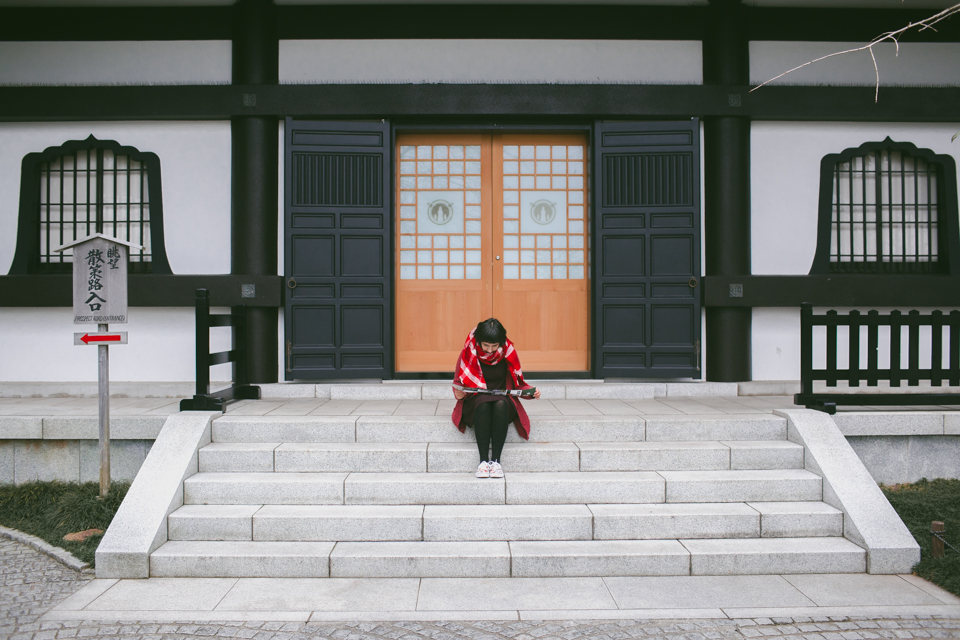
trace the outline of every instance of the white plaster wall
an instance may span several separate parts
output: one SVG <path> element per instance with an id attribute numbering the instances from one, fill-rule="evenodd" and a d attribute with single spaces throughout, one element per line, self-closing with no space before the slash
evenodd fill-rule
<path id="1" fill-rule="evenodd" d="M 105 85 L 230 84 L 232 76 L 232 43 L 228 41 L 152 41 L 44 42 L 0 42 L 0 85 Z"/>
<path id="2" fill-rule="evenodd" d="M 800 308 L 754 308 L 752 314 L 752 371 L 754 380 L 800 380 Z M 814 354 L 813 364 L 815 368 L 823 368 L 826 364 L 826 328 L 815 328 L 813 344 Z M 930 368 L 931 331 L 929 327 L 921 327 L 919 334 L 920 368 Z M 882 369 L 888 368 L 890 363 L 889 330 L 881 328 L 878 335 L 878 366 Z M 838 337 L 838 368 L 848 368 L 848 336 L 842 329 Z M 866 327 L 861 327 L 861 366 L 866 369 Z M 901 339 L 904 346 L 900 354 L 902 367 L 906 368 L 908 353 L 906 347 L 908 339 L 905 327 Z M 945 332 L 944 337 L 943 363 L 947 363 L 949 356 L 947 350 L 949 340 Z M 881 315 L 888 315 L 894 308 L 877 307 Z M 841 315 L 850 313 L 851 308 L 836 308 Z M 933 308 L 917 308 L 922 314 L 929 314 Z M 813 313 L 824 314 L 828 308 L 815 308 Z M 911 308 L 898 308 L 903 314 L 907 314 Z M 866 313 L 870 308 L 860 308 L 861 313 Z M 949 313 L 950 308 L 942 308 L 943 313 Z"/>
<path id="3" fill-rule="evenodd" d="M 0 274 L 7 273 L 14 257 L 19 209 L 21 162 L 26 154 L 93 135 L 99 139 L 108 139 L 158 154 L 161 164 L 165 242 L 171 269 L 178 274 L 230 273 L 231 138 L 229 122 L 110 122 L 106 123 L 0 123 Z"/>
<path id="4" fill-rule="evenodd" d="M 792 72 L 777 80 L 774 84 L 795 85 L 862 85 L 875 86 L 878 72 L 881 85 L 901 85 L 928 86 L 960 84 L 960 66 L 955 62 L 960 56 L 960 43 L 901 43 L 898 55 L 896 44 L 885 42 L 873 46 L 877 65 L 876 70 L 868 50 L 829 57 Z M 769 80 L 791 69 L 824 56 L 864 46 L 863 42 L 791 42 L 751 41 L 750 46 L 750 84 L 756 85 Z M 890 25 L 897 29 L 907 24 L 906 19 L 902 25 Z M 882 101 L 883 93 L 882 88 L 879 95 Z"/>
<path id="5" fill-rule="evenodd" d="M 8 308 L 0 308 L 0 382 L 81 382 L 97 380 L 97 349 L 87 346 L 73 346 L 73 332 L 96 331 L 96 325 L 74 325 L 71 308 Z M 194 310 L 190 308 L 130 308 L 126 325 L 113 324 L 110 329 L 127 331 L 129 344 L 110 347 L 110 379 L 114 381 L 137 382 L 190 382 L 195 380 L 195 349 Z M 211 352 L 230 349 L 230 328 L 216 328 L 211 331 Z M 230 364 L 211 368 L 211 380 L 223 381 L 231 379 Z M 216 312 L 225 312 L 229 309 L 215 309 Z"/>
<path id="6" fill-rule="evenodd" d="M 816 251 L 817 216 L 820 162 L 823 156 L 872 141 L 881 141 L 888 136 L 899 142 L 906 142 L 960 159 L 960 142 L 951 143 L 951 138 L 960 128 L 960 120 L 956 123 L 845 123 L 753 122 L 751 129 L 751 196 L 752 274 L 808 274 Z"/>
<path id="7" fill-rule="evenodd" d="M 434 40 L 285 40 L 280 42 L 280 83 L 437 83 L 659 83 L 700 84 L 702 80 L 701 42 L 695 41 L 536 40 L 469 40 L 438 39 Z"/>
<path id="8" fill-rule="evenodd" d="M 753 308 L 752 313 L 752 376 L 754 380 L 798 380 L 800 376 L 800 350 L 799 346 L 800 328 L 800 308 Z"/>

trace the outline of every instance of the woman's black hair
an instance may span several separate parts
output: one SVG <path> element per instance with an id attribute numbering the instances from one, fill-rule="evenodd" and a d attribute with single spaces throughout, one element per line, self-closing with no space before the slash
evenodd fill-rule
<path id="1" fill-rule="evenodd" d="M 500 345 L 504 345 L 506 340 L 506 331 L 502 324 L 495 318 L 490 318 L 479 323 L 476 328 L 474 336 L 477 343 L 494 343 Z"/>

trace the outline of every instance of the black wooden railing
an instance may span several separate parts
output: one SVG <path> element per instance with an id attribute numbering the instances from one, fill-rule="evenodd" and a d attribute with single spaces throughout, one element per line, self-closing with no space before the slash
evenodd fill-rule
<path id="1" fill-rule="evenodd" d="M 905 315 L 898 311 L 883 315 L 873 309 L 864 315 L 855 310 L 844 316 L 832 309 L 823 315 L 814 315 L 812 304 L 804 303 L 801 307 L 801 393 L 795 395 L 795 403 L 834 414 L 838 405 L 960 405 L 960 393 L 813 393 L 813 381 L 824 381 L 828 387 L 836 387 L 839 381 L 847 381 L 850 387 L 859 387 L 864 381 L 868 387 L 878 386 L 879 381 L 888 381 L 891 387 L 900 387 L 904 381 L 909 386 L 919 386 L 921 380 L 930 382 L 931 386 L 960 386 L 960 311 L 955 310 L 946 315 L 938 309 L 927 315 L 914 310 Z M 813 334 L 816 326 L 826 327 L 826 368 L 814 369 Z M 889 327 L 889 368 L 880 368 L 878 364 L 880 327 Z M 930 327 L 930 368 L 920 368 L 920 327 Z M 848 365 L 845 370 L 838 367 L 838 338 L 841 327 L 847 327 Z M 866 349 L 866 368 L 861 368 L 863 349 Z M 866 327 L 866 345 L 861 338 L 861 327 Z M 901 366 L 904 351 L 907 355 L 907 367 Z M 948 366 L 943 364 L 945 350 L 948 355 Z M 946 345 L 944 345 L 944 328 L 948 328 Z M 906 340 L 903 335 L 906 326 Z"/>
<path id="2" fill-rule="evenodd" d="M 196 314 L 196 395 L 191 399 L 183 399 L 180 404 L 180 410 L 222 411 L 229 402 L 242 399 L 260 399 L 261 394 L 260 386 L 248 384 L 246 353 L 245 355 L 246 333 L 246 307 L 242 305 L 232 307 L 232 312 L 228 314 L 210 314 L 209 292 L 205 289 L 197 289 L 195 302 Z M 233 363 L 233 385 L 215 392 L 210 393 L 210 367 L 225 363 Z M 233 327 L 233 350 L 210 353 L 210 327 Z"/>

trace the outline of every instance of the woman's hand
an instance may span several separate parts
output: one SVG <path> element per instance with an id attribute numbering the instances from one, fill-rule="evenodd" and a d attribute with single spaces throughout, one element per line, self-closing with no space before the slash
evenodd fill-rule
<path id="1" fill-rule="evenodd" d="M 453 393 L 455 397 L 457 400 L 461 400 L 465 398 L 467 394 L 466 393 L 455 388 L 453 388 Z"/>
<path id="2" fill-rule="evenodd" d="M 535 392 L 534 396 L 532 397 L 535 399 L 539 399 L 541 395 L 541 393 L 539 387 Z"/>

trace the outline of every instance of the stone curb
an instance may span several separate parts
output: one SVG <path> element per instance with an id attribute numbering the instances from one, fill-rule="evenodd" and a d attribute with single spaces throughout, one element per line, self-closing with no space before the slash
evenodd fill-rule
<path id="1" fill-rule="evenodd" d="M 10 528 L 0 526 L 0 538 L 11 540 L 24 544 L 64 565 L 69 568 L 79 572 L 92 575 L 93 571 L 88 563 L 80 560 L 67 551 L 49 544 L 38 537 Z"/>

